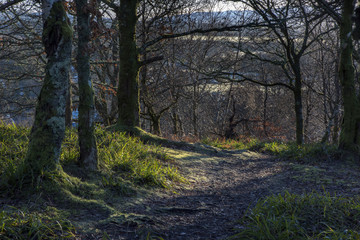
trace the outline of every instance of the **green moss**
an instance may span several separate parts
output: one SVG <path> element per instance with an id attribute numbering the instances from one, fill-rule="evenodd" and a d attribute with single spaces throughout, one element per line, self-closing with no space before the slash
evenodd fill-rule
<path id="1" fill-rule="evenodd" d="M 58 1 L 54 3 L 53 4 L 51 10 L 50 9 L 50 14 L 46 20 L 46 27 L 43 31 L 43 36 L 44 38 L 48 38 L 50 32 L 54 30 L 55 29 L 60 29 L 61 34 L 65 41 L 72 39 L 73 34 L 73 30 L 67 17 L 65 8 L 64 7 L 64 2 L 62 1 Z"/>

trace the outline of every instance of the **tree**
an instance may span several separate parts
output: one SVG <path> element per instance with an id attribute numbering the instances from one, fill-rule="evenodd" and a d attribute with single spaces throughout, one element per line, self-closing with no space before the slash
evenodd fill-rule
<path id="1" fill-rule="evenodd" d="M 121 0 L 120 6 L 116 12 L 119 23 L 119 61 L 120 59 L 119 70 L 118 101 L 118 120 L 117 124 L 129 127 L 138 127 L 139 125 L 140 108 L 139 97 L 139 70 L 140 68 L 138 51 L 136 45 L 136 35 L 137 9 L 140 0 Z"/>
<path id="2" fill-rule="evenodd" d="M 357 153 L 360 153 L 360 94 L 356 94 L 355 71 L 353 57 L 357 55 L 357 62 L 359 58 L 354 50 L 353 39 L 359 40 L 360 20 L 360 8 L 355 9 L 355 1 L 349 0 L 345 0 L 341 2 L 336 1 L 316 0 L 317 7 L 324 11 L 338 23 L 339 27 L 340 48 L 339 71 L 339 77 L 342 91 L 343 109 L 343 120 L 341 128 L 339 143 L 339 148 L 345 150 Z M 338 13 L 337 8 L 340 3 L 342 8 L 341 15 Z M 355 15 L 355 28 L 353 31 L 353 15 Z"/>
<path id="3" fill-rule="evenodd" d="M 354 11 L 354 0 L 344 0 L 343 3 L 342 15 L 340 25 L 340 57 L 339 76 L 342 88 L 342 92 L 344 111 L 343 123 L 340 135 L 340 139 L 339 146 L 341 149 L 353 151 L 360 153 L 360 100 L 356 93 L 355 80 L 355 74 L 353 62 L 353 52 L 352 27 L 353 25 L 352 18 Z"/>
<path id="4" fill-rule="evenodd" d="M 113 2 L 104 0 L 104 2 L 114 10 L 118 21 L 119 37 L 119 68 L 118 89 L 117 93 L 118 99 L 118 118 L 117 125 L 125 126 L 131 129 L 139 126 L 140 107 L 139 98 L 139 71 L 140 67 L 138 50 L 136 44 L 136 37 L 137 9 L 139 4 L 139 0 L 120 0 L 120 7 Z"/>
<path id="5" fill-rule="evenodd" d="M 71 57 L 72 41 L 73 31 L 66 13 L 64 5 L 64 1 L 58 0 L 57 1 L 45 0 L 42 5 L 42 15 L 44 23 L 42 40 L 45 47 L 45 51 L 47 55 L 47 61 L 45 71 L 45 79 L 38 100 L 35 116 L 35 120 L 31 131 L 28 150 L 25 160 L 25 167 L 22 174 L 32 177 L 32 184 L 43 172 L 60 170 L 59 161 L 62 141 L 63 141 L 65 130 L 65 116 L 66 94 L 68 86 L 68 81 Z"/>
<path id="6" fill-rule="evenodd" d="M 306 54 L 309 48 L 321 35 L 312 36 L 315 28 L 320 24 L 324 17 L 315 10 L 307 7 L 309 2 L 301 0 L 282 1 L 270 0 L 272 1 L 263 0 L 259 1 L 251 0 L 247 1 L 237 0 L 237 2 L 241 2 L 250 7 L 254 12 L 254 21 L 260 23 L 262 22 L 267 25 L 262 32 L 255 28 L 254 33 L 260 33 L 253 37 L 245 52 L 252 60 L 262 62 L 266 64 L 271 64 L 277 67 L 283 72 L 287 82 L 274 82 L 265 84 L 260 81 L 251 81 L 255 79 L 245 74 L 238 74 L 244 79 L 265 86 L 284 86 L 293 93 L 294 101 L 294 110 L 296 118 L 296 141 L 299 146 L 304 143 L 303 101 L 302 96 L 303 79 L 302 66 L 302 59 Z M 265 38 L 261 37 L 265 35 Z"/>
<path id="7" fill-rule="evenodd" d="M 118 110 L 119 112 L 117 124 L 121 126 L 126 126 L 129 130 L 135 127 L 139 126 L 140 107 L 139 88 L 139 72 L 142 66 L 161 59 L 161 57 L 156 57 L 144 59 L 140 59 L 143 54 L 151 47 L 158 43 L 167 39 L 171 39 L 198 33 L 202 34 L 217 31 L 221 32 L 235 30 L 246 26 L 230 26 L 202 29 L 202 25 L 194 30 L 192 26 L 178 33 L 172 33 L 160 32 L 141 46 L 139 47 L 136 46 L 136 36 L 137 10 L 140 1 L 120 0 L 120 6 L 109 0 L 102 0 L 115 11 L 119 26 L 119 81 L 117 94 L 118 96 Z M 192 3 L 193 1 L 171 0 L 163 2 L 154 1 L 152 4 L 160 9 L 166 9 L 166 12 L 175 11 Z M 154 16 L 152 21 L 160 19 L 165 15 Z"/>
<path id="8" fill-rule="evenodd" d="M 0 111 L 1 119 L 7 121 L 14 121 L 23 125 L 29 125 L 33 123 L 33 117 L 37 96 L 39 94 L 44 76 L 45 57 L 44 53 L 43 45 L 41 41 L 41 34 L 42 22 L 40 12 L 40 5 L 28 1 L 24 1 L 15 6 L 7 7 L 4 11 L 0 12 L 0 98 Z"/>
<path id="9" fill-rule="evenodd" d="M 87 0 L 75 0 L 77 17 L 78 41 L 77 58 L 77 66 L 79 89 L 79 104 L 78 111 L 79 109 L 78 129 L 80 153 L 80 164 L 85 168 L 94 170 L 98 167 L 96 141 L 94 132 L 95 130 L 95 123 L 94 119 L 95 115 L 95 110 L 94 93 L 90 73 L 90 62 L 89 43 L 91 35 L 90 30 L 90 11 L 91 7 Z"/>

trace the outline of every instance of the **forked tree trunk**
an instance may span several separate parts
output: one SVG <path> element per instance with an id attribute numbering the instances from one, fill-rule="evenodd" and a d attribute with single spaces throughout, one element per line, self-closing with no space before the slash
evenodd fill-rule
<path id="1" fill-rule="evenodd" d="M 77 66 L 79 89 L 79 122 L 78 128 L 80 152 L 80 164 L 87 169 L 96 170 L 98 166 L 97 149 L 95 135 L 95 123 L 94 119 L 95 115 L 95 105 L 93 85 L 90 76 L 90 55 L 89 51 L 90 31 L 90 14 L 87 0 L 75 0 L 76 6 L 78 29 L 78 43 Z"/>
<path id="2" fill-rule="evenodd" d="M 139 126 L 140 105 L 139 102 L 139 76 L 138 78 L 139 70 L 139 57 L 136 45 L 135 32 L 136 28 L 137 16 L 136 12 L 138 5 L 138 0 L 120 0 L 120 6 L 117 12 L 117 16 L 119 23 L 119 57 L 120 61 L 119 70 L 118 101 L 118 109 L 119 113 L 118 118 L 118 124 L 127 126 L 128 127 L 134 127 Z"/>
<path id="3" fill-rule="evenodd" d="M 44 172 L 60 169 L 59 161 L 62 141 L 63 141 L 65 130 L 65 112 L 69 73 L 71 56 L 72 36 L 73 33 L 65 10 L 63 1 L 50 1 L 44 0 L 42 5 L 43 11 L 44 26 L 43 31 L 43 41 L 48 60 L 46 66 L 44 83 L 39 96 L 35 116 L 35 120 L 31 131 L 28 151 L 25 160 L 25 165 L 24 174 L 31 176 L 33 181 Z"/>
<path id="4" fill-rule="evenodd" d="M 359 100 L 356 94 L 355 77 L 352 55 L 353 51 L 352 34 L 352 17 L 354 10 L 354 0 L 344 0 L 343 6 L 342 19 L 340 26 L 340 59 L 339 74 L 342 90 L 344 110 L 343 121 L 340 137 L 339 146 L 342 149 L 352 151 L 359 152 L 360 142 L 360 107 Z"/>

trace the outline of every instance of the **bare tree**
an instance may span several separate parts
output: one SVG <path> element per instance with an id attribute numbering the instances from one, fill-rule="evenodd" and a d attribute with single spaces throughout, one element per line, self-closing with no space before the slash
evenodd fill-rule
<path id="1" fill-rule="evenodd" d="M 263 82 L 246 73 L 242 73 L 238 74 L 240 79 L 267 86 L 283 86 L 292 92 L 294 97 L 294 110 L 296 118 L 296 141 L 300 146 L 304 141 L 303 105 L 302 92 L 303 81 L 302 62 L 302 58 L 306 55 L 309 48 L 321 35 L 314 35 L 314 30 L 323 20 L 325 16 L 314 9 L 309 7 L 309 2 L 300 0 L 284 1 L 237 1 L 249 6 L 251 11 L 253 11 L 253 20 L 258 23 L 264 23 L 268 25 L 260 29 L 254 29 L 253 34 L 249 33 L 250 40 L 243 51 L 249 56 L 250 61 L 257 61 L 273 65 L 283 72 L 283 77 L 286 81 L 272 81 L 268 83 Z"/>

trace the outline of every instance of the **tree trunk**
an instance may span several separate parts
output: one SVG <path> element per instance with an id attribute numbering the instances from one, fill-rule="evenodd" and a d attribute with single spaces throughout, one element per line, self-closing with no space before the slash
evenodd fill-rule
<path id="1" fill-rule="evenodd" d="M 173 125 L 173 133 L 174 135 L 179 136 L 180 134 L 180 125 L 179 116 L 176 111 L 177 110 L 173 108 L 171 112 L 171 118 Z"/>
<path id="2" fill-rule="evenodd" d="M 267 126 L 267 109 L 268 93 L 268 88 L 269 87 L 265 86 L 264 96 L 263 107 L 263 128 L 264 136 L 267 137 L 268 137 Z"/>
<path id="3" fill-rule="evenodd" d="M 352 17 L 354 10 L 354 0 L 344 0 L 342 15 L 342 20 L 340 26 L 340 57 L 339 76 L 342 89 L 344 112 L 342 127 L 340 136 L 339 147 L 344 150 L 355 151 L 355 152 L 359 151 L 360 139 L 359 138 L 360 109 L 359 100 L 356 95 L 354 67 L 352 58 L 353 46 L 351 34 L 352 30 Z"/>
<path id="4" fill-rule="evenodd" d="M 70 79 L 69 77 L 69 81 L 67 93 L 66 102 L 65 119 L 65 123 L 66 127 L 71 128 L 72 126 L 72 100 L 71 83 Z"/>
<path id="5" fill-rule="evenodd" d="M 160 116 L 154 116 L 153 118 L 152 116 L 153 130 L 155 135 L 160 136 L 162 135 L 161 131 L 160 122 Z"/>
<path id="6" fill-rule="evenodd" d="M 87 169 L 96 170 L 98 166 L 97 151 L 95 135 L 95 124 L 94 120 L 95 114 L 95 106 L 94 93 L 92 83 L 90 76 L 90 56 L 89 52 L 90 30 L 90 13 L 88 10 L 88 5 L 87 0 L 75 0 L 76 5 L 78 29 L 78 43 L 77 66 L 79 89 L 79 115 L 78 128 L 80 152 L 80 164 Z"/>
<path id="7" fill-rule="evenodd" d="M 139 80 L 138 76 L 139 70 L 139 57 L 136 46 L 135 32 L 136 28 L 137 16 L 136 12 L 138 4 L 138 0 L 120 0 L 120 6 L 117 12 L 117 16 L 119 23 L 119 57 L 120 61 L 119 70 L 118 103 L 118 108 L 119 112 L 118 119 L 118 124 L 127 126 L 128 127 L 134 127 L 139 126 L 140 105 L 139 102 Z"/>
<path id="8" fill-rule="evenodd" d="M 33 185 L 35 179 L 47 171 L 54 171 L 61 168 L 59 162 L 61 147 L 65 131 L 65 112 L 69 73 L 71 57 L 72 35 L 72 30 L 65 10 L 63 1 L 43 1 L 43 17 L 44 21 L 43 36 L 43 41 L 48 60 L 46 66 L 44 83 L 39 96 L 35 116 L 34 124 L 31 131 L 28 151 L 25 160 L 25 168 L 23 174 L 32 177 Z"/>
<path id="9" fill-rule="evenodd" d="M 295 82 L 294 96 L 295 104 L 296 125 L 296 142 L 298 145 L 302 145 L 304 142 L 304 136 L 303 117 L 303 113 L 302 98 L 301 83 L 301 79 L 296 79 Z"/>

